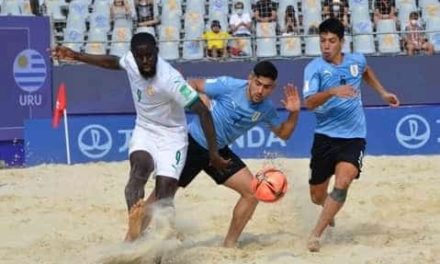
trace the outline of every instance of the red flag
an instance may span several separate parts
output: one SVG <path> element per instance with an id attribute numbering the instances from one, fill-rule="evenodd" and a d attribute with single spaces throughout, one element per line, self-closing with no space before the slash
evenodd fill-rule
<path id="1" fill-rule="evenodd" d="M 56 103 L 55 105 L 52 122 L 52 127 L 57 128 L 63 115 L 63 113 L 67 106 L 66 93 L 65 88 L 65 84 L 61 83 L 58 90 Z"/>

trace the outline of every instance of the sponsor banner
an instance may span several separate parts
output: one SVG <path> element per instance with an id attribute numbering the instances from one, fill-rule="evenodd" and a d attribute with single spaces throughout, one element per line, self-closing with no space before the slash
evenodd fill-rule
<path id="1" fill-rule="evenodd" d="M 54 90 L 62 82 L 66 82 L 69 101 L 69 112 L 73 114 L 111 114 L 134 113 L 133 105 L 128 80 L 124 71 L 107 70 L 88 65 L 66 65 L 54 68 Z M 440 104 L 440 87 L 437 74 L 440 56 L 430 56 L 410 57 L 406 56 L 386 57 L 367 57 L 368 63 L 374 70 L 386 88 L 398 94 L 403 105 Z M 242 61 L 215 63 L 202 61 L 198 62 L 175 63 L 174 66 L 187 78 L 211 78 L 226 75 L 246 79 L 256 62 Z M 296 60 L 272 60 L 278 69 L 278 88 L 274 92 L 272 100 L 278 107 L 282 108 L 280 101 L 283 95 L 282 86 L 290 82 L 295 83 L 302 92 L 304 68 L 311 59 L 298 59 Z M 363 84 L 362 90 L 363 102 L 365 106 L 381 106 L 385 104 L 377 94 Z"/>
<path id="2" fill-rule="evenodd" d="M 48 51 L 50 40 L 49 36 L 50 32 L 49 21 L 48 17 L 0 17 L 0 61 L 0 113 L 0 140 L 14 140 L 23 138 L 23 119 L 45 118 L 50 116 L 52 103 L 51 98 L 52 68 Z"/>
<path id="3" fill-rule="evenodd" d="M 427 107 L 406 107 L 397 109 L 383 108 L 369 108 L 365 110 L 368 124 L 367 155 L 393 155 L 440 154 L 440 106 L 429 106 Z M 71 155 L 73 163 L 100 161 L 110 161 L 127 160 L 129 141 L 134 123 L 134 116 L 88 116 L 69 118 Z M 309 157 L 315 123 L 313 113 L 302 111 L 297 128 L 293 136 L 287 142 L 278 138 L 266 128 L 259 126 L 253 128 L 231 145 L 232 149 L 243 158 L 305 157 Z M 25 136 L 26 148 L 26 165 L 32 165 L 49 162 L 62 163 L 66 162 L 64 135 L 64 129 L 51 129 L 50 118 L 40 120 L 30 120 L 26 122 Z M 287 112 L 279 111 L 280 115 L 285 118 Z M 189 115 L 189 119 L 194 118 L 193 114 Z"/>

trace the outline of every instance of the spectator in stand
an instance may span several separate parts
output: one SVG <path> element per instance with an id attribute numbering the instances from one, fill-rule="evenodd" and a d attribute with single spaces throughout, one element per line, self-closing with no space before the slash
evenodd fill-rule
<path id="1" fill-rule="evenodd" d="M 299 30 L 298 29 L 298 23 L 296 17 L 296 13 L 294 7 L 295 6 L 289 5 L 286 7 L 284 19 L 284 24 L 282 28 L 282 31 L 284 35 L 289 35 L 298 34 Z"/>
<path id="2" fill-rule="evenodd" d="M 130 19 L 132 16 L 129 4 L 124 0 L 114 0 L 110 10 L 111 18 L 114 23 L 114 27 L 124 26 L 128 25 L 132 25 L 129 23 Z"/>
<path id="3" fill-rule="evenodd" d="M 235 39 L 232 41 L 230 53 L 235 56 L 247 56 L 246 52 L 244 51 L 242 46 L 243 38 L 249 38 L 251 35 L 251 22 L 252 24 L 251 16 L 248 12 L 244 12 L 244 4 L 241 2 L 236 2 L 234 5 L 234 11 L 230 18 L 229 23 L 230 30 L 232 35 Z"/>
<path id="4" fill-rule="evenodd" d="M 211 30 L 204 33 L 203 38 L 206 42 L 206 53 L 207 57 L 216 58 L 224 58 L 227 54 L 227 42 L 230 36 L 227 32 L 221 30 L 221 26 L 219 20 L 212 20 L 211 25 Z"/>
<path id="5" fill-rule="evenodd" d="M 136 8 L 137 18 L 137 33 L 142 32 L 146 32 L 152 34 L 152 35 L 156 35 L 155 30 L 156 24 L 157 26 L 160 22 L 159 17 L 158 19 L 158 14 L 155 14 L 154 5 L 154 1 L 156 0 L 137 0 Z"/>
<path id="6" fill-rule="evenodd" d="M 427 55 L 432 55 L 434 50 L 433 46 L 428 40 L 424 32 L 424 29 L 419 20 L 419 16 L 417 12 L 411 12 L 409 18 L 409 22 L 405 29 L 406 34 L 404 38 L 406 48 L 408 55 L 414 55 L 415 51 L 424 51 Z"/>
<path id="7" fill-rule="evenodd" d="M 230 19 L 229 24 L 231 30 L 232 36 L 237 37 L 247 37 L 251 35 L 251 17 L 249 13 L 248 12 L 244 12 L 244 4 L 241 2 L 236 2 L 234 6 L 234 10 L 235 12 L 231 15 Z"/>
<path id="8" fill-rule="evenodd" d="M 255 18 L 257 22 L 275 22 L 277 18 L 277 14 L 276 11 L 277 7 L 275 3 L 270 0 L 260 0 L 256 3 L 255 10 Z"/>
<path id="9" fill-rule="evenodd" d="M 375 1 L 374 14 L 374 22 L 377 26 L 378 21 L 384 19 L 392 19 L 396 22 L 396 16 L 395 1 L 393 0 L 377 0 Z"/>
<path id="10" fill-rule="evenodd" d="M 323 13 L 324 19 L 332 18 L 336 18 L 343 23 L 345 29 L 349 28 L 348 15 L 349 8 L 348 1 L 346 0 L 325 0 L 324 2 Z M 381 0 L 376 0 L 379 1 Z"/>

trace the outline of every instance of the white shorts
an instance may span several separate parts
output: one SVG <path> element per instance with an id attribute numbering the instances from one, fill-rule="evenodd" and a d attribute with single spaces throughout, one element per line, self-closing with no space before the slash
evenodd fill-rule
<path id="1" fill-rule="evenodd" d="M 148 152 L 153 158 L 155 169 L 154 175 L 164 176 L 173 178 L 179 180 L 182 171 L 186 160 L 188 144 L 188 136 L 186 127 L 179 127 L 167 128 L 155 126 L 148 126 L 148 128 L 137 126 L 135 126 L 130 142 L 129 149 L 129 155 L 135 151 L 139 151 L 140 150 Z"/>

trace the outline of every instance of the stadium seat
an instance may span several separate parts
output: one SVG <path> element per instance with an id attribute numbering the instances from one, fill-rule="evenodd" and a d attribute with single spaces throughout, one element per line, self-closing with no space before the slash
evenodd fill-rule
<path id="1" fill-rule="evenodd" d="M 344 42 L 343 49 L 342 47 L 342 52 L 346 53 L 350 53 L 352 52 L 351 47 L 352 40 L 352 36 L 346 33 L 344 36 L 345 41 Z"/>
<path id="2" fill-rule="evenodd" d="M 367 21 L 371 21 L 368 7 L 362 6 L 358 5 L 360 6 L 356 6 L 350 7 L 351 17 L 351 25 L 353 26 L 357 24 L 366 22 Z"/>
<path id="3" fill-rule="evenodd" d="M 129 49 L 129 43 L 132 36 L 132 34 L 131 27 L 124 27 L 120 26 L 122 27 L 117 27 L 113 29 L 112 34 L 112 41 L 110 47 L 110 54 L 112 55 L 121 56 L 126 53 Z"/>
<path id="4" fill-rule="evenodd" d="M 275 30 L 276 26 L 276 22 L 268 23 L 261 22 L 256 24 L 256 57 L 271 57 L 277 55 L 276 42 L 276 32 Z"/>
<path id="5" fill-rule="evenodd" d="M 353 25 L 352 29 L 354 34 L 353 39 L 353 50 L 360 53 L 367 54 L 371 54 L 376 52 L 374 42 L 372 23 L 370 20 L 363 20 L 365 21 L 360 21 Z"/>
<path id="6" fill-rule="evenodd" d="M 166 60 L 174 60 L 179 59 L 179 29 L 175 27 L 171 26 L 165 26 L 161 25 L 160 27 L 159 25 L 159 52 L 161 57 Z"/>
<path id="7" fill-rule="evenodd" d="M 322 20 L 321 9 L 315 9 L 317 8 L 313 9 L 309 9 L 305 10 L 303 8 L 303 24 L 304 32 L 307 32 L 310 27 L 313 26 L 319 26 Z"/>
<path id="8" fill-rule="evenodd" d="M 367 0 L 349 0 L 349 6 L 350 10 L 356 8 L 364 8 L 369 9 L 369 1 Z"/>
<path id="9" fill-rule="evenodd" d="M 160 17 L 161 23 L 161 25 L 176 27 L 180 29 L 181 24 L 180 19 L 181 21 L 182 11 L 181 0 L 162 0 L 162 12 Z"/>
<path id="10" fill-rule="evenodd" d="M 413 9 L 417 9 L 416 1 L 414 0 L 396 0 L 396 7 L 397 11 L 400 11 L 403 5 L 408 5 L 412 7 Z"/>
<path id="11" fill-rule="evenodd" d="M 302 54 L 301 47 L 301 40 L 299 37 L 295 36 L 283 36 L 281 37 L 280 38 L 280 55 L 284 57 L 290 57 L 299 56 Z"/>
<path id="12" fill-rule="evenodd" d="M 203 0 L 186 0 L 186 5 L 185 14 L 189 12 L 193 12 L 203 14 L 204 16 L 205 12 L 205 1 Z"/>
<path id="13" fill-rule="evenodd" d="M 30 3 L 30 1 L 28 0 L 22 0 L 20 4 L 21 14 L 21 15 L 28 16 L 33 16 L 32 9 Z"/>
<path id="14" fill-rule="evenodd" d="M 189 11 L 185 13 L 184 24 L 185 39 L 188 40 L 183 42 L 183 51 L 182 58 L 188 60 L 202 59 L 204 55 L 204 47 L 202 39 L 202 36 L 204 32 L 204 19 L 202 13 L 198 13 L 194 11 Z"/>
<path id="15" fill-rule="evenodd" d="M 84 19 L 88 18 L 89 14 L 89 5 L 86 1 L 82 0 L 74 0 L 69 3 L 69 17 L 75 16 L 73 17 L 79 17 Z"/>
<path id="16" fill-rule="evenodd" d="M 228 8 L 229 1 L 227 0 L 209 0 L 209 13 L 214 12 L 221 12 L 224 14 L 228 14 L 229 12 L 229 6 Z"/>
<path id="17" fill-rule="evenodd" d="M 66 16 L 62 13 L 61 7 L 65 5 L 65 1 L 63 0 L 45 0 L 46 10 L 46 15 L 50 16 L 55 20 L 61 20 L 65 21 L 66 20 Z"/>
<path id="18" fill-rule="evenodd" d="M 2 5 L 1 11 L 1 15 L 5 16 L 8 15 L 13 15 L 18 16 L 22 15 L 21 8 L 18 2 L 19 1 L 11 0 L 5 0 Z"/>
<path id="19" fill-rule="evenodd" d="M 433 44 L 435 53 L 436 52 L 440 52 L 440 17 L 432 17 L 427 20 L 426 26 L 426 30 L 429 31 L 434 31 L 427 34 L 428 36 L 428 38 L 431 44 Z"/>
<path id="20" fill-rule="evenodd" d="M 436 4 L 438 3 L 438 0 L 419 0 L 419 8 L 423 10 L 423 9 L 429 5 Z"/>
<path id="21" fill-rule="evenodd" d="M 401 53 L 399 38 L 396 32 L 396 28 L 395 21 L 391 19 L 383 19 L 378 21 L 377 26 L 377 30 L 378 48 L 379 52 L 384 53 Z"/>
<path id="22" fill-rule="evenodd" d="M 422 17 L 424 21 L 427 21 L 429 18 L 434 17 L 440 17 L 440 4 L 438 1 L 437 3 L 429 4 L 422 8 Z"/>
<path id="23" fill-rule="evenodd" d="M 231 57 L 238 58 L 236 57 L 242 58 L 251 57 L 253 56 L 252 43 L 252 39 L 249 37 L 237 37 L 232 40 L 236 48 L 237 47 L 243 53 L 239 55 L 237 55 L 231 54 Z"/>
<path id="24" fill-rule="evenodd" d="M 105 12 L 98 12 L 94 11 L 90 16 L 89 20 L 90 24 L 90 29 L 93 30 L 97 29 L 107 32 L 111 31 L 110 30 L 110 15 Z"/>
<path id="25" fill-rule="evenodd" d="M 305 54 L 309 56 L 317 56 L 321 55 L 320 46 L 320 41 L 319 36 L 318 36 L 312 35 L 314 36 L 307 36 L 304 38 L 305 44 Z"/>
<path id="26" fill-rule="evenodd" d="M 81 51 L 84 39 L 84 33 L 83 31 L 79 31 L 74 28 L 69 28 L 64 31 L 64 42 L 63 40 L 65 46 L 70 48 L 75 51 Z"/>
<path id="27" fill-rule="evenodd" d="M 101 55 L 106 54 L 106 47 L 108 42 L 107 35 L 107 31 L 100 29 L 91 29 L 88 34 L 88 38 L 87 42 L 85 46 L 85 52 L 88 53 L 97 55 Z"/>

